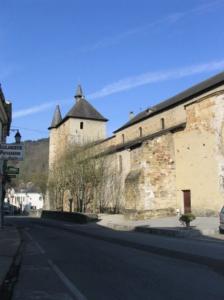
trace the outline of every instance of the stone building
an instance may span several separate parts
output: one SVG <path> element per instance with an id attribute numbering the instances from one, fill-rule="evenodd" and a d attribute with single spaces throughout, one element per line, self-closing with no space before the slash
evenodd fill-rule
<path id="1" fill-rule="evenodd" d="M 88 142 L 92 142 L 106 138 L 106 123 L 108 120 L 101 115 L 89 102 L 85 100 L 82 90 L 80 85 L 79 85 L 76 92 L 75 99 L 75 104 L 66 115 L 64 118 L 62 118 L 59 106 L 57 104 L 54 114 L 51 125 L 48 129 L 50 130 L 49 153 L 49 162 L 50 166 L 63 154 L 67 146 L 74 144 L 84 144 Z"/>
<path id="2" fill-rule="evenodd" d="M 87 141 L 98 141 L 97 145 L 98 149 L 111 163 L 111 167 L 116 168 L 119 185 L 119 197 L 123 212 L 130 218 L 144 218 L 152 216 L 173 214 L 177 210 L 184 212 L 191 211 L 198 215 L 206 215 L 217 214 L 224 202 L 224 71 L 215 76 L 198 84 L 167 100 L 157 104 L 134 116 L 125 124 L 114 132 L 113 136 L 106 138 L 105 133 L 105 125 L 107 120 L 92 107 L 84 98 L 81 88 L 79 86 L 76 95 L 76 104 L 63 119 L 57 106 L 50 129 L 50 167 L 54 164 L 70 143 L 83 143 Z"/>

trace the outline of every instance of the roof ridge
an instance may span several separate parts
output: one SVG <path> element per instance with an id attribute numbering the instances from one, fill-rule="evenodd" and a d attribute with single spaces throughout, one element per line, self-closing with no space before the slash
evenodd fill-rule
<path id="1" fill-rule="evenodd" d="M 122 126 L 113 132 L 116 133 L 147 118 L 169 108 L 169 107 L 178 105 L 179 104 L 187 101 L 194 97 L 203 93 L 223 83 L 224 83 L 224 72 L 221 72 L 217 74 L 192 86 L 177 94 L 146 109 L 139 113 L 137 115 L 127 122 Z M 149 108 L 151 109 L 151 112 L 149 112 Z"/>

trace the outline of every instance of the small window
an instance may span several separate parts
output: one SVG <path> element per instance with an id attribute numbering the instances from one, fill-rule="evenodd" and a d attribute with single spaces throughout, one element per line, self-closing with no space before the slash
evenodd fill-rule
<path id="1" fill-rule="evenodd" d="M 139 136 L 142 137 L 142 127 L 139 127 Z"/>
<path id="2" fill-rule="evenodd" d="M 119 172 L 121 173 L 123 168 L 122 163 L 122 157 L 123 156 L 119 155 Z"/>
<path id="3" fill-rule="evenodd" d="M 165 129 L 165 122 L 164 118 L 161 118 L 161 129 Z"/>
<path id="4" fill-rule="evenodd" d="M 80 122 L 80 129 L 83 129 L 83 124 L 84 126 L 83 122 Z"/>
<path id="5" fill-rule="evenodd" d="M 124 144 L 125 141 L 125 137 L 123 133 L 122 135 L 122 141 Z"/>

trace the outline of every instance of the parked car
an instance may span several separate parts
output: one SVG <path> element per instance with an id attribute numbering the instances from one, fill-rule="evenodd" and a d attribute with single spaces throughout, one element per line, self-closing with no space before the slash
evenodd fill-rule
<path id="1" fill-rule="evenodd" d="M 220 212 L 220 222 L 219 231 L 220 233 L 224 233 L 224 205 Z"/>

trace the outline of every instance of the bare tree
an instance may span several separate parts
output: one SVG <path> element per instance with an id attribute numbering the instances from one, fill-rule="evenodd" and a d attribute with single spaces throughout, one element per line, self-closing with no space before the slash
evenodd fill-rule
<path id="1" fill-rule="evenodd" d="M 76 146 L 75 149 L 68 151 L 63 158 L 66 176 L 67 188 L 70 192 L 72 196 L 75 200 L 76 205 L 76 210 L 79 212 L 93 211 L 96 207 L 96 198 L 99 192 L 99 187 L 103 179 L 104 171 L 105 171 L 104 164 L 104 158 L 100 157 L 97 157 L 94 148 L 89 145 L 83 146 Z"/>
<path id="2" fill-rule="evenodd" d="M 51 203 L 51 208 L 63 211 L 64 207 L 64 195 L 67 188 L 66 170 L 64 164 L 64 162 L 59 162 L 53 166 L 50 172 L 49 171 L 48 190 L 50 195 Z"/>
<path id="3" fill-rule="evenodd" d="M 109 211 L 115 213 L 120 213 L 120 202 L 121 180 L 119 175 L 110 158 L 107 156 L 99 154 L 99 151 L 93 145 L 89 144 L 84 146 L 76 145 L 68 150 L 64 154 L 60 159 L 60 163 L 56 163 L 52 169 L 49 181 L 49 192 L 51 192 L 51 196 L 54 200 L 54 206 L 57 210 L 64 207 L 65 194 L 67 191 L 70 196 L 68 200 L 73 199 L 74 209 L 79 212 L 101 212 Z"/>

